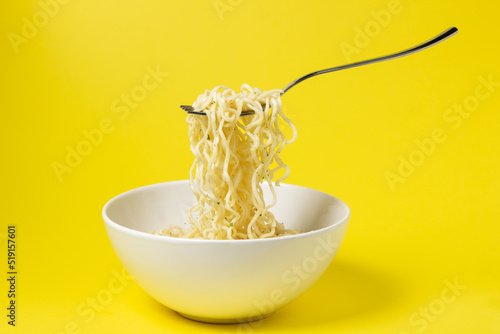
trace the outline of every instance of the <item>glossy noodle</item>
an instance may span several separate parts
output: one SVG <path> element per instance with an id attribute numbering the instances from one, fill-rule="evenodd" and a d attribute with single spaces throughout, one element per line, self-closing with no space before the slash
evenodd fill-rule
<path id="1" fill-rule="evenodd" d="M 189 114 L 187 119 L 191 149 L 195 157 L 190 173 L 190 186 L 197 199 L 196 203 L 189 209 L 187 216 L 188 227 L 184 229 L 179 226 L 175 226 L 161 230 L 158 234 L 174 237 L 210 239 L 248 239 L 267 238 L 300 233 L 296 230 L 287 230 L 274 216 L 270 211 L 277 201 L 274 187 L 289 176 L 290 168 L 280 159 L 280 154 L 287 144 L 292 143 L 296 137 L 296 130 L 293 124 L 283 113 L 280 96 L 281 90 L 262 91 L 247 85 L 242 85 L 240 94 L 225 86 L 218 86 L 201 94 L 193 104 L 194 109 L 205 111 L 206 116 Z M 269 185 L 272 195 L 272 201 L 265 203 L 261 186 L 264 182 Z M 291 128 L 292 136 L 288 140 L 282 131 L 284 126 Z M 254 111 L 254 115 L 240 117 L 241 111 Z"/>

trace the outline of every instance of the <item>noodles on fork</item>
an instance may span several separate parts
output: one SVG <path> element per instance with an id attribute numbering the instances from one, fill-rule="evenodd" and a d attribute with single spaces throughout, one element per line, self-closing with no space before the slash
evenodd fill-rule
<path id="1" fill-rule="evenodd" d="M 296 128 L 283 113 L 280 96 L 283 90 L 262 91 L 244 84 L 239 94 L 226 86 L 218 86 L 201 94 L 193 104 L 194 109 L 205 111 L 206 116 L 192 115 L 187 116 L 191 149 L 195 157 L 190 173 L 190 186 L 198 201 L 188 211 L 187 220 L 190 225 L 187 230 L 175 225 L 156 234 L 184 238 L 219 239 L 249 239 L 266 238 L 301 233 L 296 230 L 288 230 L 279 222 L 269 210 L 276 204 L 277 199 L 273 184 L 277 185 L 289 176 L 291 169 L 282 162 L 280 154 L 286 145 L 296 140 Z M 266 205 L 261 185 L 264 181 L 268 184 L 272 195 L 272 202 Z M 292 139 L 287 139 L 281 128 L 284 124 L 288 125 L 293 132 Z M 240 116 L 242 111 L 255 111 L 251 116 Z"/>

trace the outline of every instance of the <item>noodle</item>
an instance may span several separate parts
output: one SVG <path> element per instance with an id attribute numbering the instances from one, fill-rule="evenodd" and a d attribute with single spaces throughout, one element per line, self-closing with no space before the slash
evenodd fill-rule
<path id="1" fill-rule="evenodd" d="M 290 168 L 283 163 L 279 155 L 285 146 L 296 139 L 296 130 L 291 121 L 283 114 L 280 96 L 281 90 L 262 91 L 244 84 L 239 94 L 226 86 L 218 86 L 201 94 L 193 104 L 194 109 L 206 111 L 206 116 L 189 114 L 187 119 L 191 149 L 195 157 L 190 173 L 190 186 L 198 201 L 188 211 L 187 220 L 190 225 L 186 230 L 176 226 L 161 230 L 158 234 L 175 237 L 210 239 L 249 239 L 266 238 L 301 233 L 296 230 L 286 230 L 283 225 L 277 221 L 269 209 L 276 204 L 277 199 L 273 184 L 274 179 L 276 186 L 290 175 Z M 261 182 L 267 182 L 272 194 L 273 202 L 265 205 Z M 284 123 L 291 127 L 293 135 L 289 141 L 279 127 Z M 254 115 L 240 117 L 242 111 L 255 111 Z"/>

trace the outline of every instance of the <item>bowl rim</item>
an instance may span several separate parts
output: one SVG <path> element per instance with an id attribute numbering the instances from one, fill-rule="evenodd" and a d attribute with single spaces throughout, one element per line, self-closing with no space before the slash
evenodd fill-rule
<path id="1" fill-rule="evenodd" d="M 319 229 L 298 234 L 271 238 L 253 239 L 220 240 L 200 239 L 177 238 L 161 235 L 157 235 L 146 232 L 135 230 L 124 226 L 113 221 L 107 214 L 107 210 L 114 202 L 135 192 L 143 191 L 147 189 L 159 188 L 168 184 L 185 184 L 189 186 L 189 180 L 175 180 L 151 184 L 131 189 L 113 197 L 107 201 L 102 210 L 102 215 L 105 225 L 118 230 L 130 236 L 170 243 L 179 244 L 193 243 L 196 244 L 204 244 L 206 243 L 215 245 L 220 244 L 230 244 L 234 243 L 239 244 L 246 243 L 275 242 L 288 240 L 305 238 L 316 235 L 323 234 L 329 231 L 336 229 L 349 222 L 351 212 L 349 207 L 345 202 L 334 196 L 322 191 L 298 185 L 284 183 L 280 183 L 279 187 L 290 188 L 301 188 L 318 192 L 334 199 L 344 208 L 345 214 L 340 220 L 331 225 Z"/>

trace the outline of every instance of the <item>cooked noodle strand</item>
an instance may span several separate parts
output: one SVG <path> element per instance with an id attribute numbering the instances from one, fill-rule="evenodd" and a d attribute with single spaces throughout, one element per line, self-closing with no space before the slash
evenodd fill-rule
<path id="1" fill-rule="evenodd" d="M 198 201 L 188 211 L 187 220 L 190 226 L 185 229 L 175 226 L 162 230 L 157 234 L 185 238 L 220 239 L 249 239 L 266 238 L 299 233 L 297 230 L 286 230 L 269 210 L 275 205 L 277 200 L 273 182 L 277 185 L 289 176 L 290 170 L 280 158 L 280 154 L 286 145 L 293 142 L 297 135 L 295 127 L 289 119 L 284 115 L 280 98 L 281 90 L 262 91 L 244 84 L 239 94 L 226 86 L 218 86 L 201 94 L 193 104 L 194 109 L 205 111 L 206 116 L 194 115 L 189 114 L 187 118 L 191 148 L 195 159 L 190 171 L 190 186 Z M 269 185 L 273 198 L 270 204 L 265 203 L 261 186 L 264 181 Z M 282 124 L 287 124 L 293 132 L 292 139 L 287 139 L 281 129 Z M 240 117 L 241 112 L 253 110 L 255 115 Z"/>

